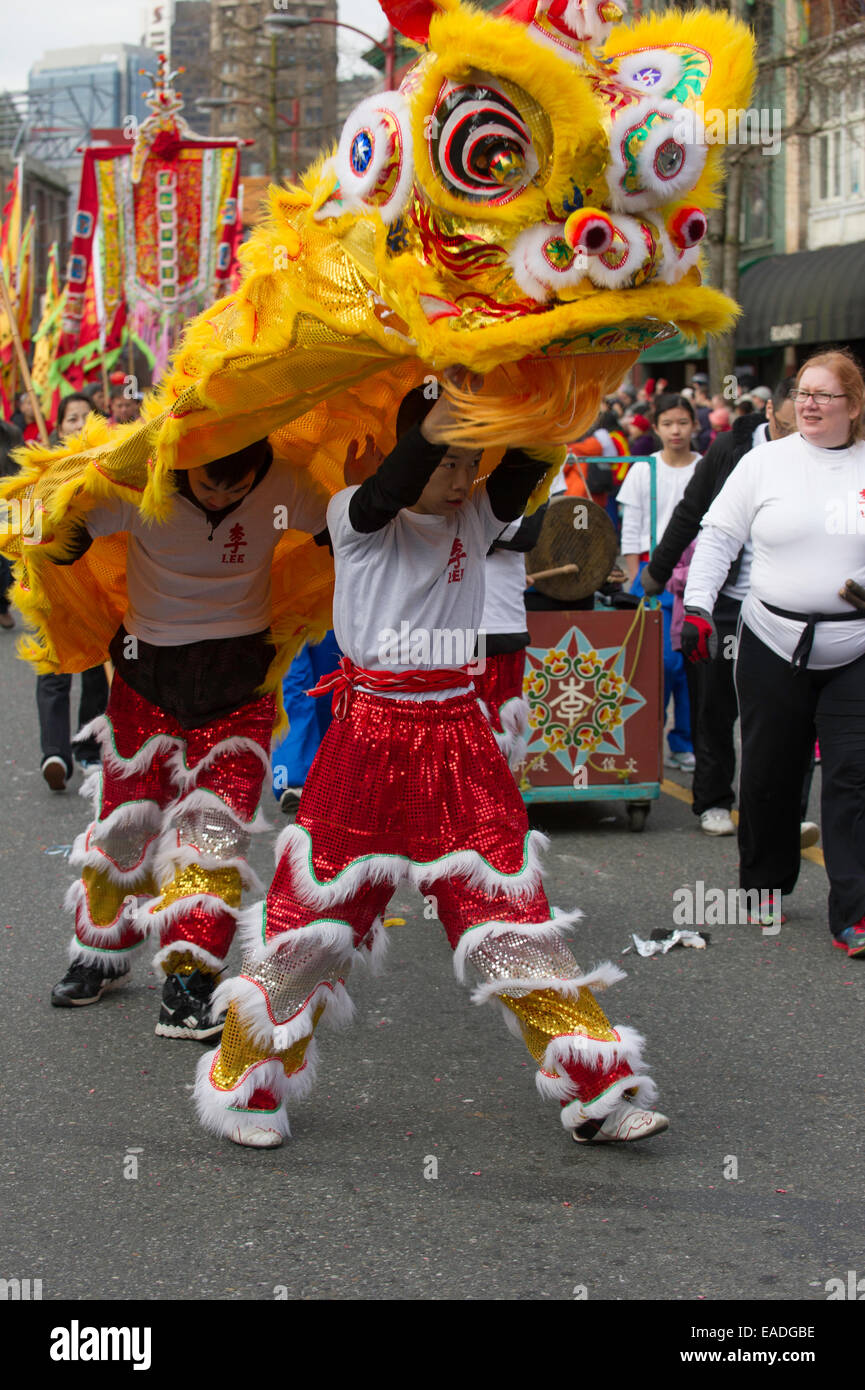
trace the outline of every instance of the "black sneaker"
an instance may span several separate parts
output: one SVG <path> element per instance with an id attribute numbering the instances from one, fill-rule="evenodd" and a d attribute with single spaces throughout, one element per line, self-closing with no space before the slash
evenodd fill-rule
<path id="1" fill-rule="evenodd" d="M 301 799 L 302 787 L 288 788 L 282 792 L 279 802 L 280 808 L 286 815 L 294 815 L 299 808 Z"/>
<path id="2" fill-rule="evenodd" d="M 210 1004 L 217 982 L 213 975 L 196 970 L 187 975 L 169 974 L 165 980 L 159 1019 L 155 1029 L 157 1035 L 180 1039 L 210 1040 L 221 1033 L 226 1017 L 224 1013 L 215 1021 L 210 1022 Z"/>
<path id="3" fill-rule="evenodd" d="M 71 777 L 71 769 L 68 768 L 63 759 L 58 756 L 48 756 L 41 765 L 42 776 L 52 791 L 57 792 L 65 791 L 68 777 Z"/>
<path id="4" fill-rule="evenodd" d="M 89 1005 L 98 1002 L 106 991 L 125 985 L 128 981 L 130 974 L 129 966 L 118 974 L 107 974 L 97 966 L 80 962 L 70 966 L 63 978 L 52 989 L 50 1000 L 53 1007 L 72 1007 Z"/>

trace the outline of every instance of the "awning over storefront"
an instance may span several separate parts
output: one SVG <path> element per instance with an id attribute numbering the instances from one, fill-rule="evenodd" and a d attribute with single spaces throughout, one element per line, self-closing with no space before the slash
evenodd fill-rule
<path id="1" fill-rule="evenodd" d="M 842 343 L 865 338 L 865 241 L 842 246 L 834 246 L 815 251 L 771 256 L 750 264 L 740 276 L 738 296 L 743 312 L 736 329 L 736 356 L 765 354 L 790 344 Z M 678 335 L 641 354 L 640 363 L 682 362 L 706 358 L 706 347 L 700 348 Z"/>
<path id="2" fill-rule="evenodd" d="M 737 352 L 796 344 L 840 343 L 865 337 L 865 241 L 847 245 L 828 247 L 815 251 L 772 256 L 751 265 L 740 277 L 738 296 L 743 312 L 736 329 Z"/>

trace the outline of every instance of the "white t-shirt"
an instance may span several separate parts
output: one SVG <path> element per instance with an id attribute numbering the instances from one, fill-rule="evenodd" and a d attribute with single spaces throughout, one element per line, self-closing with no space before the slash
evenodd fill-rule
<path id="1" fill-rule="evenodd" d="M 650 464 L 643 459 L 631 465 L 615 499 L 622 510 L 621 555 L 642 554 L 652 549 L 650 530 Z M 660 540 L 673 512 L 693 475 L 701 455 L 693 454 L 691 462 L 681 467 L 673 467 L 663 462 L 660 451 L 652 455 L 656 462 L 657 496 L 656 543 Z"/>
<path id="2" fill-rule="evenodd" d="M 477 487 L 462 508 L 451 516 L 430 516 L 404 509 L 381 529 L 369 534 L 356 532 L 349 521 L 349 503 L 357 488 L 347 488 L 331 498 L 326 518 L 333 546 L 336 575 L 333 611 L 335 637 L 340 648 L 358 667 L 395 672 L 460 667 L 471 662 L 484 608 L 486 554 L 493 539 L 501 533 L 505 524 L 494 516 L 484 487 Z M 456 686 L 439 692 L 392 692 L 396 699 L 445 699 L 466 690 Z"/>
<path id="3" fill-rule="evenodd" d="M 759 445 L 741 459 L 704 517 L 689 574 L 684 604 L 710 612 L 731 562 L 748 537 L 754 546 L 749 590 L 742 607 L 742 619 L 772 651 L 789 662 L 803 630 L 803 623 L 770 613 L 763 602 L 800 613 L 849 613 L 855 611 L 838 594 L 847 577 L 865 584 L 865 442 L 840 450 L 817 448 L 797 434 Z M 865 652 L 865 619 L 857 621 L 818 624 L 808 667 L 826 669 L 851 662 Z"/>
<path id="4" fill-rule="evenodd" d="M 481 627 L 487 634 L 516 634 L 526 631 L 526 616 L 524 596 L 526 585 L 526 566 L 524 553 L 505 550 L 494 550 L 486 559 L 486 592 Z M 521 526 L 524 518 L 520 517 L 497 534 L 496 539 L 511 540 Z"/>
<path id="5" fill-rule="evenodd" d="M 740 567 L 735 581 L 724 586 L 721 592 L 725 595 L 741 603 L 746 597 L 750 587 L 750 576 L 753 557 L 753 548 L 749 539 L 742 550 Z M 771 440 L 768 430 L 768 424 L 764 422 L 753 431 L 751 444 L 752 450 L 760 444 Z"/>
<path id="6" fill-rule="evenodd" d="M 128 606 L 123 625 L 130 634 L 156 646 L 176 646 L 199 641 L 245 635 L 268 629 L 271 619 L 271 561 L 276 544 L 287 529 L 317 534 L 325 525 L 327 494 L 303 469 L 275 459 L 264 478 L 212 532 L 206 513 L 178 493 L 172 500 L 170 518 L 163 524 L 145 522 L 135 502 L 116 499 L 100 503 L 84 518 L 87 529 L 93 537 L 128 531 L 127 570 Z"/>

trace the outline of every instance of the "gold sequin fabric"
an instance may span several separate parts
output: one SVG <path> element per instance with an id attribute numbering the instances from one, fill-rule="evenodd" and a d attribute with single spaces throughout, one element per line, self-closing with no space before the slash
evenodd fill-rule
<path id="1" fill-rule="evenodd" d="M 130 889 L 113 881 L 107 873 L 95 867 L 85 866 L 81 875 L 86 894 L 86 899 L 91 920 L 95 927 L 111 927 L 116 923 Z"/>
<path id="2" fill-rule="evenodd" d="M 301 1069 L 313 1034 L 303 1037 L 282 1052 L 275 1054 L 268 1048 L 256 1047 L 250 1040 L 238 1016 L 236 1007 L 233 1003 L 229 1008 L 219 1050 L 210 1069 L 210 1080 L 214 1087 L 226 1091 L 234 1090 L 249 1070 L 257 1063 L 272 1059 L 278 1060 L 282 1065 L 287 1077 Z M 313 1028 L 320 1014 L 318 1009 L 313 1020 Z"/>
<path id="3" fill-rule="evenodd" d="M 242 886 L 239 870 L 235 868 L 204 868 L 198 864 L 193 864 L 177 871 L 169 883 L 163 888 L 158 901 L 150 911 L 160 910 L 186 897 L 202 894 L 208 894 L 218 898 L 231 907 L 238 908 L 241 902 Z"/>

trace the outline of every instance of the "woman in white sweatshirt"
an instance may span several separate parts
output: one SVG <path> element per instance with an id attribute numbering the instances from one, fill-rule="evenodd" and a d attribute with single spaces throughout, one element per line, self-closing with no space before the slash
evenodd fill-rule
<path id="1" fill-rule="evenodd" d="M 798 433 L 757 447 L 742 459 L 705 515 L 686 589 L 682 649 L 696 660 L 704 656 L 712 639 L 711 611 L 730 565 L 746 540 L 754 547 L 750 591 L 742 606 L 736 674 L 742 741 L 739 834 L 741 888 L 788 894 L 799 875 L 800 790 L 817 729 L 821 746 L 825 861 L 830 886 L 828 913 L 834 944 L 851 956 L 865 953 L 865 615 L 840 592 L 846 580 L 865 582 L 865 421 L 865 380 L 860 366 L 848 351 L 832 351 L 811 357 L 799 371 L 794 392 Z"/>

